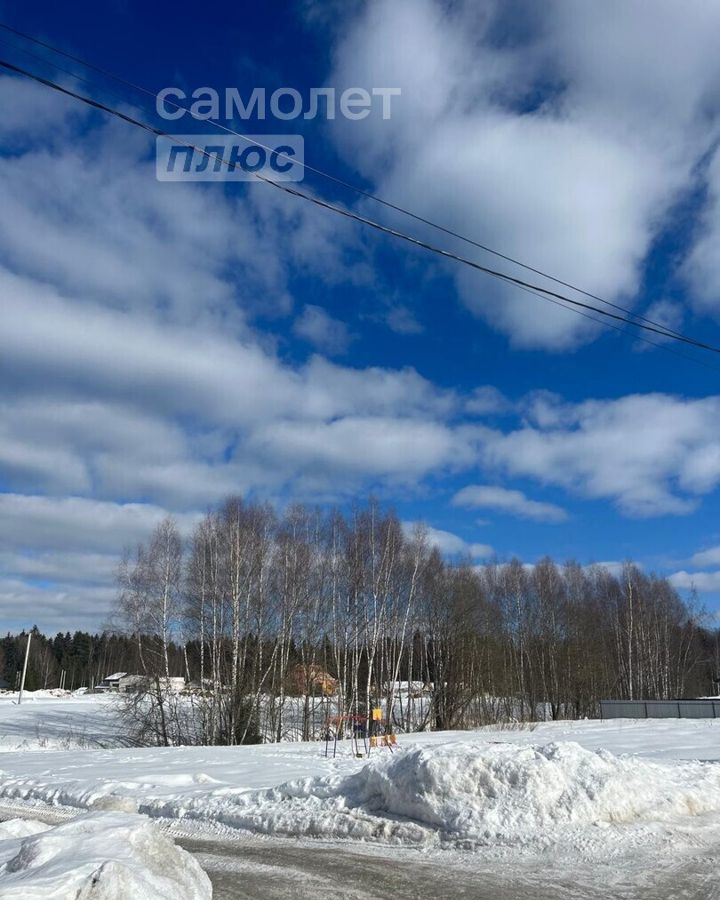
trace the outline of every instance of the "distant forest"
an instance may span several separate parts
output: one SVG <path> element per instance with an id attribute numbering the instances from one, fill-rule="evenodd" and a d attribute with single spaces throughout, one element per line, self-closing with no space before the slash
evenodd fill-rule
<path id="1" fill-rule="evenodd" d="M 283 738 L 288 697 L 326 694 L 330 678 L 338 713 L 353 714 L 381 704 L 392 728 L 461 728 L 496 721 L 597 716 L 600 698 L 690 698 L 717 692 L 720 638 L 665 580 L 628 563 L 619 571 L 543 559 L 530 567 L 517 560 L 474 565 L 470 560 L 447 562 L 433 546 L 421 526 L 408 535 L 395 515 L 372 502 L 350 514 L 293 506 L 280 516 L 268 506 L 232 498 L 201 520 L 190 540 L 182 540 L 171 518 L 160 524 L 148 542 L 126 552 L 118 568 L 118 597 L 112 630 L 96 636 L 82 632 L 33 639 L 27 689 L 57 687 L 63 669 L 67 689 L 93 685 L 115 670 L 160 677 L 182 675 L 192 682 L 202 710 L 202 732 L 192 738 L 203 743 L 238 743 L 259 732 L 267 739 Z M 15 685 L 27 638 L 9 635 L 0 642 L 0 669 L 9 685 Z M 415 684 L 423 699 L 416 704 L 397 687 L 401 682 Z M 308 707 L 300 736 L 312 737 Z"/>
<path id="2" fill-rule="evenodd" d="M 123 635 L 109 633 L 93 634 L 82 631 L 59 633 L 53 637 L 47 637 L 34 628 L 32 632 L 31 649 L 25 685 L 26 690 L 59 688 L 61 675 L 65 671 L 65 685 L 68 690 L 94 686 L 106 676 L 117 671 L 137 671 L 137 653 L 135 641 Z M 25 632 L 18 635 L 8 634 L 0 640 L 0 675 L 11 689 L 18 687 L 25 653 L 27 636 Z M 181 665 L 183 657 L 182 649 L 173 645 L 170 650 L 174 665 Z"/>

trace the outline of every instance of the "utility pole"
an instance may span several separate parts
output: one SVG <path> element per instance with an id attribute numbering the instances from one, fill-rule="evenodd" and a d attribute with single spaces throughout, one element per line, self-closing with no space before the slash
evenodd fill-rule
<path id="1" fill-rule="evenodd" d="M 29 656 L 30 647 L 32 632 L 29 632 L 27 641 L 25 658 L 23 668 L 18 702 L 19 706 L 22 702 Z"/>

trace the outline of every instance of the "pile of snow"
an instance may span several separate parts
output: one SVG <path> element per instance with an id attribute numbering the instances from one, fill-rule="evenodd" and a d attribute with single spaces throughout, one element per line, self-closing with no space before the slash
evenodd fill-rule
<path id="1" fill-rule="evenodd" d="M 0 896 L 6 900 L 114 900 L 210 900 L 212 893 L 210 881 L 194 858 L 178 847 L 145 817 L 116 812 L 105 812 L 86 815 L 55 827 L 20 819 L 0 824 Z"/>
<path id="2" fill-rule="evenodd" d="M 48 830 L 49 826 L 36 820 L 24 819 L 12 819 L 0 823 L 0 842 L 4 842 L 13 838 L 23 838 Z"/>
<path id="3" fill-rule="evenodd" d="M 0 701 L 0 770 L 0 803 L 45 803 L 95 811 L 139 812 L 151 817 L 185 818 L 263 833 L 353 839 L 424 846 L 438 845 L 541 848 L 551 843 L 602 851 L 631 839 L 635 847 L 671 834 L 679 842 L 710 827 L 720 833 L 720 720 L 624 720 L 545 723 L 536 727 L 401 735 L 397 752 L 374 750 L 369 760 L 356 759 L 348 741 L 326 759 L 324 743 L 289 743 L 234 747 L 149 748 L 44 750 L 28 740 L 37 726 L 58 744 L 68 729 L 111 734 L 116 700 L 107 696 L 96 706 L 93 697 L 36 701 L 20 707 Z M 23 738 L 38 752 L 10 751 L 10 744 Z"/>
<path id="4" fill-rule="evenodd" d="M 469 847 L 486 845 L 522 846 L 545 845 L 558 840 L 560 834 L 592 827 L 687 821 L 687 817 L 720 811 L 720 766 L 700 763 L 664 764 L 584 749 L 574 742 L 520 747 L 507 744 L 449 744 L 378 756 L 353 775 L 305 778 L 271 789 L 189 803 L 183 814 L 200 818 L 211 817 L 232 826 L 268 833 L 427 845 L 435 843 Z"/>

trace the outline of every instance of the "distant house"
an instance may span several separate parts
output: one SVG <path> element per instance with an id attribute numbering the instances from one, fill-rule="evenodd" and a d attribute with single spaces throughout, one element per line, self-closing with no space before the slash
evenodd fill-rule
<path id="1" fill-rule="evenodd" d="M 337 693 L 338 685 L 338 680 L 317 665 L 297 665 L 292 670 L 290 674 L 292 686 L 298 694 L 303 694 L 307 691 L 311 694 L 319 693 L 325 696 L 332 696 Z"/>
<path id="2" fill-rule="evenodd" d="M 108 676 L 96 686 L 96 690 L 102 692 L 130 693 L 146 689 L 154 685 L 154 679 L 150 676 L 119 672 Z M 185 679 L 181 677 L 172 677 L 168 679 L 160 677 L 161 686 L 173 693 L 179 693 L 185 689 Z"/>
<path id="3" fill-rule="evenodd" d="M 5 679 L 1 677 L 0 678 L 0 690 L 10 690 L 11 688 L 10 683 Z"/>
<path id="4" fill-rule="evenodd" d="M 156 679 L 146 676 L 128 676 L 128 680 L 122 679 L 120 687 L 120 691 L 125 692 L 141 690 L 146 688 L 155 686 Z M 161 688 L 171 693 L 179 693 L 185 690 L 186 686 L 185 678 L 180 676 L 171 676 L 168 678 L 160 676 L 159 680 Z"/>
<path id="5" fill-rule="evenodd" d="M 117 672 L 107 677 L 97 684 L 96 690 L 102 692 L 119 692 L 121 680 L 127 677 L 127 673 L 123 672 Z"/>
<path id="6" fill-rule="evenodd" d="M 118 693 L 127 693 L 140 691 L 146 687 L 149 681 L 148 677 L 143 675 L 129 674 L 124 674 L 121 678 L 118 685 Z"/>

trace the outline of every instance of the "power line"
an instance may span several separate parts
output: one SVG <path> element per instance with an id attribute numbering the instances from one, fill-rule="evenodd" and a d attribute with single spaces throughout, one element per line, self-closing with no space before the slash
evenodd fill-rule
<path id="1" fill-rule="evenodd" d="M 448 259 L 462 264 L 509 284 L 564 304 L 571 304 L 575 312 L 581 309 L 594 312 L 607 318 L 701 349 L 720 354 L 720 348 L 662 327 L 648 324 L 610 312 L 535 284 L 530 283 L 504 272 L 493 269 L 368 218 L 260 174 L 253 172 L 255 178 L 288 194 L 312 203 L 317 206 Z M 177 144 L 214 160 L 220 158 L 205 149 L 181 140 L 176 136 L 54 82 L 0 59 L 0 67 L 30 79 L 157 136 L 168 138 Z M 220 159 L 220 163 L 233 170 L 240 167 L 230 160 Z"/>
<path id="2" fill-rule="evenodd" d="M 704 343 L 661 326 L 656 327 L 643 324 L 592 306 L 540 286 L 529 283 L 503 272 L 497 271 L 394 229 L 279 182 L 255 172 L 254 177 L 287 193 L 353 220 L 447 258 L 459 262 L 498 279 L 515 285 L 545 299 L 553 297 L 567 304 L 586 309 L 633 326 L 713 352 L 720 353 L 720 348 Z M 5 61 L 0 59 L 0 66 L 37 82 L 155 135 L 170 139 L 180 146 L 196 151 L 215 160 L 215 155 L 196 145 L 182 141 L 178 137 L 132 117 L 115 109 Z M 238 169 L 237 164 L 220 158 L 220 164 L 227 165 L 229 169 Z"/>
<path id="3" fill-rule="evenodd" d="M 626 329 L 619 325 L 601 320 L 583 311 L 573 309 L 561 301 L 546 297 L 534 290 L 520 287 L 519 289 L 564 309 L 582 316 L 602 328 L 614 330 L 624 337 L 635 339 L 655 348 L 674 355 L 685 360 L 702 366 L 719 374 L 720 368 L 707 361 L 680 351 L 659 341 L 655 341 L 640 334 L 631 335 Z"/>
<path id="4" fill-rule="evenodd" d="M 210 120 L 212 126 L 239 138 L 252 146 L 260 147 L 280 158 L 293 163 L 363 197 L 447 235 L 511 263 L 618 311 L 626 313 L 630 317 L 662 329 L 664 333 L 681 339 L 683 334 L 656 321 L 559 278 L 442 225 L 323 170 L 291 158 L 282 152 L 251 138 L 216 121 Z M 0 22 L 0 28 L 34 44 L 73 61 L 109 79 L 155 99 L 156 93 L 127 79 L 4 23 Z M 183 110 L 197 120 L 198 116 L 191 109 L 166 98 L 163 103 L 177 110 Z M 88 84 L 86 79 L 60 68 L 50 60 L 43 61 Z M 29 52 L 16 46 L 24 53 Z"/>

